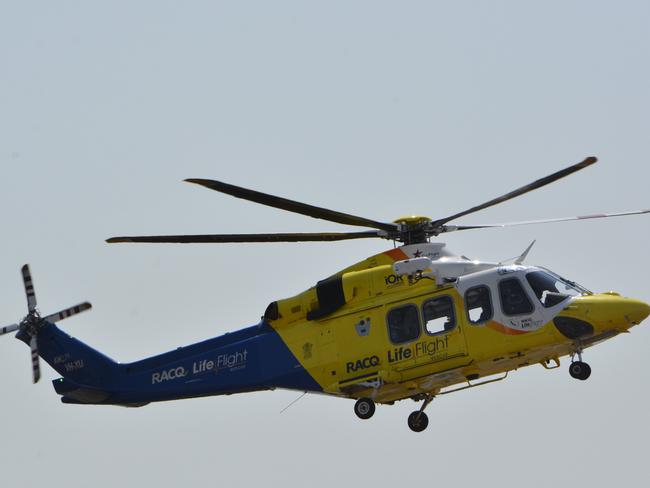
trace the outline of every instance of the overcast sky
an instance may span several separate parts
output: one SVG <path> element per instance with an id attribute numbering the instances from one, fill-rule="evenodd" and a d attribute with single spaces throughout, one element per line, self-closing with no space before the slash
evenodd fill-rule
<path id="1" fill-rule="evenodd" d="M 0 326 L 13 323 L 26 313 L 19 266 L 31 263 L 41 311 L 48 314 L 86 299 L 94 303 L 93 311 L 61 323 L 62 328 L 121 362 L 134 360 L 256 323 L 269 302 L 298 293 L 338 270 L 392 245 L 388 242 L 166 246 L 106 245 L 104 239 L 113 235 L 357 230 L 259 206 L 181 182 L 185 178 L 212 178 L 387 222 L 403 214 L 450 215 L 595 154 L 601 162 L 542 190 L 459 221 L 476 224 L 649 208 L 648 179 L 650 4 L 644 1 L 480 1 L 166 2 L 0 1 Z M 3 486 L 174 486 L 200 481 L 221 486 L 495 486 L 608 486 L 647 480 L 648 395 L 650 329 L 645 325 L 585 353 L 594 373 L 586 383 L 570 379 L 566 367 L 550 372 L 536 366 L 515 372 L 504 382 L 436 399 L 429 408 L 429 430 L 416 435 L 407 428 L 406 417 L 417 405 L 409 400 L 379 409 L 371 421 L 357 420 L 352 401 L 309 395 L 281 414 L 298 392 L 268 392 L 157 404 L 138 409 L 62 405 L 50 384 L 57 374 L 44 364 L 42 382 L 32 386 L 28 348 L 6 335 L 0 343 L 2 405 L 0 478 Z M 528 262 L 549 267 L 597 291 L 613 290 L 648 301 L 650 216 L 638 217 L 457 233 L 444 238 L 454 252 L 496 261 L 518 255 L 535 238 Z"/>

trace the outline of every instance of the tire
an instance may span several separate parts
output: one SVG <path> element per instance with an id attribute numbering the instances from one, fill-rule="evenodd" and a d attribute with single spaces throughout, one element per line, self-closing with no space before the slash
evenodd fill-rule
<path id="1" fill-rule="evenodd" d="M 365 420 L 370 418 L 374 415 L 375 411 L 375 404 L 372 399 L 366 398 L 359 398 L 355 404 L 354 409 L 355 414 L 361 419 Z"/>
<path id="2" fill-rule="evenodd" d="M 586 363 L 579 361 L 571 363 L 569 370 L 570 375 L 574 378 L 583 381 L 589 378 L 591 374 L 591 367 Z"/>
<path id="3" fill-rule="evenodd" d="M 411 430 L 415 432 L 422 432 L 427 428 L 428 424 L 428 416 L 423 412 L 418 411 L 414 411 L 409 415 L 408 420 L 408 425 Z"/>

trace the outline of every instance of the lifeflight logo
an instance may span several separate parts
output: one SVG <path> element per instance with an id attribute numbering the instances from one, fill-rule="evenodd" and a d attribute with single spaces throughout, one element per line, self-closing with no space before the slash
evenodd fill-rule
<path id="1" fill-rule="evenodd" d="M 435 339 L 426 341 L 421 341 L 412 346 L 403 346 L 397 347 L 392 350 L 387 351 L 387 357 L 388 363 L 395 363 L 410 359 L 414 357 L 433 356 L 447 352 L 449 345 L 449 339 L 448 335 L 443 337 L 436 337 Z"/>
<path id="2" fill-rule="evenodd" d="M 216 368 L 219 369 L 231 369 L 229 370 L 240 369 L 246 366 L 248 352 L 245 348 L 243 351 L 239 351 L 232 353 L 219 355 L 216 360 Z"/>

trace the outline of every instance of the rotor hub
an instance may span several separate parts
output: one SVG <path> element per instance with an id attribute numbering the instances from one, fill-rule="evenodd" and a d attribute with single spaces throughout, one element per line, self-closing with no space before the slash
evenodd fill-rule
<path id="1" fill-rule="evenodd" d="M 34 310 L 27 315 L 20 323 L 20 329 L 26 331 L 30 335 L 34 335 L 37 331 L 42 321 L 40 315 Z"/>
<path id="2" fill-rule="evenodd" d="M 404 226 L 411 227 L 421 226 L 425 224 L 429 223 L 433 220 L 430 218 L 425 216 L 415 215 L 409 215 L 407 216 L 403 216 L 396 219 L 393 223 Z"/>
<path id="3" fill-rule="evenodd" d="M 402 216 L 394 221 L 400 228 L 398 240 L 402 242 L 406 245 L 413 244 L 419 244 L 429 242 L 429 236 L 427 229 L 432 221 L 429 217 L 417 215 L 409 215 L 407 216 Z"/>

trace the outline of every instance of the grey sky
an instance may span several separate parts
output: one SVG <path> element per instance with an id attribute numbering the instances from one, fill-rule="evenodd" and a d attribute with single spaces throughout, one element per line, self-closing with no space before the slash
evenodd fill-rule
<path id="1" fill-rule="evenodd" d="M 213 178 L 375 219 L 391 220 L 408 212 L 440 217 L 469 207 L 594 154 L 601 162 L 550 187 L 462 220 L 466 223 L 487 223 L 649 208 L 647 151 L 650 105 L 650 4 L 642 1 L 458 2 L 162 2 L 0 1 L 0 325 L 12 323 L 26 313 L 19 268 L 31 262 L 41 311 L 50 313 L 88 298 L 95 310 L 61 324 L 62 328 L 120 361 L 133 360 L 255 323 L 270 301 L 295 294 L 341 268 L 392 246 L 387 242 L 198 246 L 107 246 L 104 238 L 127 234 L 349 230 L 338 226 L 241 201 L 181 182 L 185 177 Z M 210 482 L 219 486 L 441 485 L 534 486 L 581 484 L 596 487 L 644 480 L 649 408 L 647 350 L 650 332 L 646 323 L 628 335 L 587 351 L 594 372 L 589 381 L 577 384 L 564 368 L 550 373 L 537 366 L 514 372 L 506 382 L 437 399 L 429 408 L 430 430 L 415 436 L 405 425 L 412 401 L 381 408 L 370 422 L 356 420 L 350 401 L 308 395 L 282 415 L 278 413 L 299 394 L 279 392 L 191 400 L 133 409 L 63 406 L 48 382 L 57 375 L 45 365 L 43 382 L 31 386 L 28 348 L 6 336 L 0 344 L 2 406 L 0 480 L 7 486 L 116 486 L 177 486 L 182 482 Z M 597 291 L 612 289 L 650 302 L 647 283 L 650 216 L 451 234 L 444 240 L 458 253 L 491 261 L 512 257 L 537 238 L 528 261 L 550 267 Z"/>

